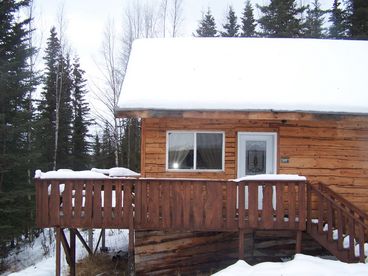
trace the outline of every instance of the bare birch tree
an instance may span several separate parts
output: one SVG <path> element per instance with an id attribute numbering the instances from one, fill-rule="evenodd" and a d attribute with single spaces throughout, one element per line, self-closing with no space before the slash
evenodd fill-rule
<path id="1" fill-rule="evenodd" d="M 102 109 L 94 107 L 97 118 L 97 121 L 101 123 L 107 122 L 110 129 L 113 134 L 115 165 L 119 166 L 119 156 L 118 152 L 119 148 L 119 136 L 120 120 L 114 116 L 114 113 L 118 103 L 118 99 L 121 91 L 124 73 L 123 66 L 121 62 L 121 58 L 119 55 L 119 50 L 117 46 L 117 39 L 115 33 L 114 21 L 109 21 L 105 28 L 101 54 L 102 54 L 102 64 L 98 65 L 104 83 L 104 87 L 96 86 L 97 91 L 94 94 L 95 98 L 105 107 Z"/>
<path id="2" fill-rule="evenodd" d="M 60 49 L 60 56 L 56 78 L 55 93 L 55 101 L 56 105 L 55 110 L 55 130 L 54 147 L 53 166 L 53 170 L 56 170 L 57 166 L 57 156 L 59 144 L 59 139 L 60 117 L 60 108 L 63 90 L 64 67 L 63 63 L 63 59 L 66 53 L 67 45 L 66 41 L 65 36 L 66 23 L 64 19 L 64 6 L 61 6 L 58 15 L 58 22 Z"/>
<path id="3" fill-rule="evenodd" d="M 174 37 L 178 36 L 178 33 L 180 29 L 180 27 L 183 21 L 183 0 L 172 0 L 172 4 L 170 12 L 170 19 L 172 27 L 172 29 L 171 36 Z"/>

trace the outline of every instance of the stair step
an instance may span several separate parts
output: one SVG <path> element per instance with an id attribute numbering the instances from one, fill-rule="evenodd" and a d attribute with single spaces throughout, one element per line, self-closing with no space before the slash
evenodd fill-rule
<path id="1" fill-rule="evenodd" d="M 308 233 L 319 243 L 329 251 L 340 260 L 346 262 L 359 262 L 359 257 L 353 256 L 355 257 L 350 257 L 350 250 L 347 248 L 339 248 L 338 245 L 338 241 L 336 240 L 329 240 L 327 236 L 327 231 L 323 231 L 321 234 L 318 230 L 318 225 L 313 225 L 312 223 L 310 230 L 308 230 Z"/>

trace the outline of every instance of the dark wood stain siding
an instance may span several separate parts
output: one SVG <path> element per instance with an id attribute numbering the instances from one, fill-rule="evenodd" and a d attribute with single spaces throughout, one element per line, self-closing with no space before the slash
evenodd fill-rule
<path id="1" fill-rule="evenodd" d="M 142 162 L 141 166 L 143 176 L 149 177 L 230 179 L 237 177 L 237 132 L 278 132 L 278 173 L 285 173 L 305 175 L 312 181 L 321 181 L 329 185 L 332 189 L 341 194 L 368 213 L 368 117 L 348 116 L 324 116 L 310 117 L 314 120 L 287 120 L 283 122 L 279 120 L 215 119 L 187 118 L 148 118 L 142 119 Z M 225 172 L 166 172 L 166 136 L 167 130 L 176 130 L 225 131 Z M 289 163 L 279 163 L 280 157 L 289 157 Z"/>

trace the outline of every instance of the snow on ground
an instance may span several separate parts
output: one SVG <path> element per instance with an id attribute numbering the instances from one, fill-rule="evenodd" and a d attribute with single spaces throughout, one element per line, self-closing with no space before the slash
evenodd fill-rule
<path id="1" fill-rule="evenodd" d="M 252 266 L 241 260 L 223 270 L 220 271 L 214 274 L 214 276 L 269 276 L 345 276 L 347 275 L 352 276 L 368 276 L 368 264 L 349 264 L 338 261 L 328 260 L 301 254 L 296 254 L 293 260 L 286 262 L 265 262 Z"/>
<path id="2" fill-rule="evenodd" d="M 11 265 L 11 269 L 3 274 L 3 276 L 50 276 L 55 274 L 55 268 L 56 264 L 55 255 L 55 242 L 54 231 L 51 229 L 44 229 L 44 233 L 39 236 L 34 242 L 32 246 L 28 245 L 21 249 L 22 250 L 17 252 L 13 251 L 5 261 Z M 127 251 L 128 243 L 128 230 L 114 230 L 106 229 L 106 247 L 108 247 L 110 252 L 116 252 L 120 250 Z M 77 261 L 82 259 L 88 255 L 88 254 L 77 237 L 76 239 L 76 255 Z M 62 249 L 62 256 L 61 261 L 63 274 L 67 275 L 68 266 Z M 100 233 L 100 229 L 94 229 L 94 246 L 96 246 Z M 87 240 L 87 231 L 80 231 L 85 240 Z M 65 230 L 67 239 L 69 236 L 69 232 Z M 11 273 L 14 271 L 19 271 L 17 272 Z M 99 246 L 101 248 L 101 242 Z"/>

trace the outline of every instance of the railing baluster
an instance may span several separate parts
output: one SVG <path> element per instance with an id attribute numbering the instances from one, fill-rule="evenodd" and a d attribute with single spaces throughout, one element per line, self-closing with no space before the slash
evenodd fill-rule
<path id="1" fill-rule="evenodd" d="M 240 229 L 244 229 L 245 225 L 245 185 L 249 183 L 248 182 L 242 181 L 243 182 L 239 182 L 239 189 L 238 200 L 239 204 L 238 208 L 239 220 L 239 227 Z M 249 220 L 251 224 L 251 215 L 249 211 Z M 248 186 L 248 191 L 249 189 L 249 184 Z M 249 206 L 249 210 L 250 212 L 250 208 Z M 248 198 L 247 200 L 249 200 Z"/>
<path id="2" fill-rule="evenodd" d="M 263 194 L 263 198 L 262 203 L 263 201 L 262 216 L 262 223 L 265 229 L 272 229 L 273 227 L 273 223 L 272 196 L 273 190 L 272 183 L 268 183 L 266 182 L 264 183 Z"/>
<path id="3" fill-rule="evenodd" d="M 351 218 L 349 218 L 348 220 L 349 222 L 348 221 L 349 244 L 349 252 L 350 260 L 352 261 L 355 257 L 355 227 L 354 220 Z"/>
<path id="4" fill-rule="evenodd" d="M 276 186 L 276 223 L 277 227 L 283 227 L 285 223 L 284 222 L 284 217 L 285 213 L 284 206 L 284 184 L 281 182 L 279 182 L 275 184 Z"/>
<path id="5" fill-rule="evenodd" d="M 70 226 L 71 221 L 75 221 L 74 220 L 72 212 L 72 190 L 73 182 L 69 180 L 66 180 L 65 183 L 65 188 L 62 194 L 62 198 L 63 216 L 63 223 L 62 221 L 63 226 Z"/>
<path id="6" fill-rule="evenodd" d="M 299 225 L 298 229 L 302 231 L 306 229 L 306 193 L 305 188 L 306 190 L 306 186 L 305 182 L 298 182 L 298 209 Z"/>
<path id="7" fill-rule="evenodd" d="M 93 203 L 93 218 L 94 228 L 98 228 L 102 227 L 102 208 L 101 195 L 102 181 L 95 180 L 94 183 L 94 189 L 93 194 L 94 192 Z"/>
<path id="8" fill-rule="evenodd" d="M 51 184 L 51 193 L 50 193 L 48 206 L 49 210 L 49 214 L 50 226 L 59 226 L 60 224 L 60 188 L 59 181 L 57 180 L 52 180 L 50 186 Z"/>
<path id="9" fill-rule="evenodd" d="M 327 205 L 327 228 L 328 226 L 327 232 L 327 236 L 329 241 L 332 241 L 333 239 L 333 226 L 334 228 L 333 221 L 333 210 L 331 202 L 328 202 Z"/>
<path id="10" fill-rule="evenodd" d="M 104 181 L 104 207 L 103 205 L 104 210 L 103 215 L 103 228 L 108 228 L 110 224 L 111 226 L 112 220 L 112 183 L 110 179 Z"/>
<path id="11" fill-rule="evenodd" d="M 74 228 L 81 227 L 81 225 L 82 207 L 83 197 L 82 193 L 83 189 L 83 185 L 84 185 L 83 181 L 79 180 L 74 182 L 76 183 L 75 184 L 74 189 L 75 187 L 74 194 L 74 223 L 76 224 L 72 225 Z"/>
<path id="12" fill-rule="evenodd" d="M 114 210 L 113 219 L 113 224 L 115 227 L 119 227 L 123 222 L 122 218 L 123 218 L 122 214 L 123 206 L 123 180 L 116 180 L 112 183 L 114 183 L 115 197 L 115 204 L 112 204 L 115 206 L 112 206 Z"/>
<path id="13" fill-rule="evenodd" d="M 344 218 L 342 214 L 342 212 L 340 208 L 338 208 L 337 213 L 337 217 L 338 223 L 337 227 L 338 235 L 338 247 L 340 250 L 343 249 L 343 241 L 344 223 Z"/>
<path id="14" fill-rule="evenodd" d="M 249 224 L 251 228 L 257 228 L 258 226 L 258 192 L 259 182 L 247 182 L 248 184 L 248 198 L 249 218 Z"/>
<path id="15" fill-rule="evenodd" d="M 365 262 L 365 252 L 364 248 L 365 244 L 365 236 L 364 229 L 362 225 L 359 225 L 358 227 L 359 239 L 358 237 L 359 243 L 359 261 L 363 263 Z"/>
<path id="16" fill-rule="evenodd" d="M 306 186 L 307 190 L 307 231 L 311 232 L 312 222 L 312 190 L 309 183 L 308 182 Z"/>
<path id="17" fill-rule="evenodd" d="M 324 214 L 324 204 L 322 199 L 322 195 L 320 193 L 317 195 L 318 203 L 318 231 L 319 233 L 323 233 Z"/>
<path id="18" fill-rule="evenodd" d="M 236 190 L 237 186 L 235 182 L 234 182 L 227 181 L 223 183 L 226 185 L 226 228 L 230 230 L 231 229 L 236 229 L 235 218 L 236 220 L 236 209 L 237 197 Z"/>
<path id="19" fill-rule="evenodd" d="M 84 216 L 84 220 L 83 227 L 87 227 L 86 228 L 90 227 L 92 223 L 93 207 L 93 181 L 89 180 L 86 181 L 85 197 Z"/>
<path id="20" fill-rule="evenodd" d="M 296 196 L 295 183 L 291 182 L 288 186 L 288 204 L 289 208 L 288 212 L 289 216 L 289 228 L 291 229 L 295 229 L 296 209 Z"/>

